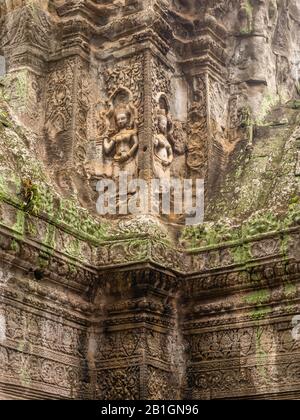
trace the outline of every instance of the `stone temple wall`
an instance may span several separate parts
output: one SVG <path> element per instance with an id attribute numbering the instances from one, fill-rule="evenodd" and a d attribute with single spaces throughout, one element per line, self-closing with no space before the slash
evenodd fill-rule
<path id="1" fill-rule="evenodd" d="M 299 0 L 51 0 L 0 0 L 0 399 L 268 399 L 298 399 L 300 395 L 300 297 L 300 202 L 299 198 L 300 152 L 300 7 Z M 202 224 L 185 226 L 187 214 L 142 212 L 137 215 L 99 215 L 96 210 L 98 181 L 119 181 L 125 171 L 130 179 L 140 178 L 150 187 L 152 179 L 203 179 L 205 187 L 205 218 Z M 128 199 L 134 202 L 138 190 L 132 190 Z"/>

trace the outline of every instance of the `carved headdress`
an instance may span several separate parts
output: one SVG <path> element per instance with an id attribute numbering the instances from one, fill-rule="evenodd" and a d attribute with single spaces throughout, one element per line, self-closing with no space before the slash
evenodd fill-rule
<path id="1" fill-rule="evenodd" d="M 136 107 L 133 105 L 131 97 L 132 97 L 131 92 L 125 88 L 118 88 L 112 96 L 110 100 L 110 108 L 107 114 L 108 126 L 111 133 L 118 133 L 117 116 L 124 113 L 127 117 L 127 128 L 131 130 L 135 130 L 137 133 L 138 127 L 138 113 Z"/>
<path id="2" fill-rule="evenodd" d="M 158 133 L 159 131 L 159 122 L 161 117 L 165 117 L 167 120 L 167 134 L 168 136 L 172 134 L 173 126 L 172 118 L 171 117 L 169 104 L 167 98 L 164 94 L 161 94 L 158 99 L 158 104 L 156 112 L 156 129 Z"/>

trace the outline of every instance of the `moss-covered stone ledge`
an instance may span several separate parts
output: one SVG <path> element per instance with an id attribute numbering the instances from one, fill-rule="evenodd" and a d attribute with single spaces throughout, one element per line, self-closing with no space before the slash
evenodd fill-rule
<path id="1" fill-rule="evenodd" d="M 45 203 L 49 203 L 34 192 L 29 204 L 22 201 L 22 194 L 17 192 L 22 186 L 17 183 L 10 183 L 10 193 L 14 185 L 15 193 L 8 196 L 8 190 L 1 189 L 1 202 L 0 225 L 4 230 L 6 235 L 11 237 L 9 252 L 17 252 L 21 242 L 32 243 L 39 251 L 36 266 L 44 270 L 53 256 L 65 259 L 72 265 L 82 265 L 93 270 L 115 266 L 130 265 L 143 262 L 149 262 L 157 265 L 163 269 L 173 270 L 183 276 L 193 273 L 203 273 L 223 268 L 243 267 L 247 269 L 271 258 L 286 260 L 299 258 L 297 247 L 299 239 L 299 199 L 293 199 L 286 215 L 256 214 L 241 226 L 233 226 L 228 222 L 211 224 L 207 223 L 197 226 L 185 228 L 177 243 L 169 237 L 165 226 L 153 218 L 144 216 L 118 221 L 115 226 L 106 224 L 105 228 L 84 211 L 66 201 L 52 200 L 47 213 Z M 81 230 L 82 225 L 87 227 Z"/>
<path id="2" fill-rule="evenodd" d="M 96 279 L 97 273 L 94 267 L 97 253 L 95 247 L 90 243 L 82 240 L 61 229 L 54 225 L 48 220 L 35 216 L 6 200 L 0 199 L 0 247 L 2 260 L 19 267 L 29 273 L 37 280 L 44 278 L 48 278 L 60 284 L 64 284 L 68 287 L 72 287 L 82 292 L 87 290 Z"/>

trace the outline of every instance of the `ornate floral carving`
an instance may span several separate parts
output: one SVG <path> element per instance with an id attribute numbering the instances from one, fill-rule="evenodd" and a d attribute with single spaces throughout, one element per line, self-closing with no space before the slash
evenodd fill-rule
<path id="1" fill-rule="evenodd" d="M 80 393 L 80 387 L 84 388 L 84 386 L 80 380 L 80 369 L 77 367 L 61 363 L 35 355 L 31 355 L 12 349 L 7 349 L 0 345 L 0 359 L 4 362 L 0 364 L 1 376 L 7 380 L 15 379 L 16 380 L 26 387 L 32 382 L 37 386 L 42 387 L 45 391 L 48 387 L 48 391 L 53 394 L 57 393 L 58 398 L 65 396 L 69 398 L 75 397 L 77 392 Z M 49 385 L 56 387 L 50 390 Z"/>
<path id="2" fill-rule="evenodd" d="M 158 58 L 154 58 L 152 64 L 152 82 L 154 90 L 153 95 L 154 101 L 156 97 L 157 97 L 162 93 L 168 97 L 171 95 L 171 78 L 172 74 L 171 70 L 167 68 L 165 64 L 160 60 Z"/>
<path id="3" fill-rule="evenodd" d="M 76 90 L 77 111 L 76 118 L 76 141 L 74 159 L 77 165 L 81 164 L 85 161 L 87 149 L 87 133 L 88 129 L 87 125 L 88 121 L 88 115 L 90 107 L 90 88 L 87 76 L 87 69 L 80 60 L 77 71 L 78 73 L 77 79 L 78 83 Z"/>
<path id="4" fill-rule="evenodd" d="M 118 88 L 119 87 L 123 87 L 127 89 L 132 93 L 133 103 L 135 107 L 139 110 L 139 121 L 141 121 L 143 114 L 143 90 L 144 74 L 143 70 L 144 56 L 142 55 L 136 55 L 130 59 L 111 66 L 109 65 L 105 68 L 104 73 L 104 83 L 108 98 L 111 98 Z"/>
<path id="5" fill-rule="evenodd" d="M 135 400 L 139 399 L 140 395 L 139 373 L 139 369 L 138 365 L 133 367 L 112 369 L 108 370 L 99 370 L 97 377 L 97 382 L 98 386 L 97 397 L 104 400 Z"/>
<path id="6" fill-rule="evenodd" d="M 1 43 L 3 48 L 12 48 L 27 44 L 34 47 L 47 50 L 49 46 L 50 36 L 52 27 L 51 22 L 47 14 L 42 11 L 42 12 L 33 4 L 25 6 L 7 14 L 5 22 L 6 26 L 5 36 Z"/>
<path id="7" fill-rule="evenodd" d="M 176 399 L 176 392 L 173 388 L 174 384 L 172 384 L 172 372 L 164 371 L 160 369 L 149 366 L 147 370 L 148 376 L 148 399 L 156 399 L 160 400 L 171 399 Z"/>
<path id="8" fill-rule="evenodd" d="M 76 59 L 69 59 L 54 68 L 48 77 L 46 97 L 46 114 L 45 131 L 49 156 L 49 158 L 55 162 L 60 161 L 69 161 L 72 148 L 72 136 L 70 132 L 72 121 L 73 102 L 74 100 L 73 96 L 74 70 L 76 63 Z"/>
<path id="9" fill-rule="evenodd" d="M 291 95 L 296 81 L 289 77 L 289 66 L 295 76 L 299 66 L 288 59 L 291 50 L 287 27 L 296 28 L 298 8 L 292 0 L 287 7 L 277 7 L 274 1 L 238 1 L 160 0 L 150 1 L 53 1 L 50 9 L 42 0 L 11 0 L 0 6 L 0 54 L 5 56 L 8 74 L 0 82 L 0 167 L 0 357 L 1 395 L 13 397 L 125 399 L 220 398 L 299 395 L 299 343 L 291 334 L 293 317 L 300 312 L 299 297 L 300 256 L 299 251 L 299 205 L 295 164 L 299 131 L 283 138 L 297 122 L 297 101 L 275 110 L 273 115 L 287 112 L 289 120 L 276 127 L 276 141 L 265 139 L 265 133 L 275 131 L 275 125 L 258 127 L 255 154 L 245 153 L 242 135 L 252 124 L 254 109 L 266 95 L 265 68 L 269 75 L 268 91 L 285 99 L 282 84 Z M 274 217 L 264 212 L 244 222 L 220 218 L 221 207 L 213 202 L 218 213 L 211 223 L 186 229 L 183 234 L 177 222 L 165 223 L 165 219 L 143 216 L 106 221 L 91 216 L 90 200 L 97 181 L 103 177 L 118 178 L 121 169 L 147 180 L 154 175 L 165 179 L 179 174 L 195 179 L 237 168 L 238 180 L 244 177 L 244 159 L 257 166 L 269 159 L 268 143 L 272 154 L 276 147 L 288 154 L 279 177 L 275 176 L 280 159 L 274 159 L 264 177 L 272 177 L 280 185 L 290 178 L 282 190 L 288 196 L 294 187 L 294 194 L 287 214 Z M 37 159 L 46 161 L 48 168 L 30 163 Z M 30 120 L 34 133 L 21 127 Z M 277 54 L 265 54 L 268 43 Z M 30 114 L 25 118 L 14 122 L 15 115 Z M 72 192 L 72 199 L 62 199 L 62 195 Z M 9 106 L 1 99 L 10 96 Z M 258 55 L 266 58 L 264 67 Z M 234 23 L 240 17 L 239 29 Z"/>
<path id="10" fill-rule="evenodd" d="M 207 168 L 208 154 L 208 134 L 207 111 L 207 83 L 205 75 L 200 76 L 195 76 L 192 81 L 191 94 L 193 98 L 191 106 L 189 110 L 187 130 L 188 128 L 187 158 L 187 164 L 191 171 L 205 177 Z"/>

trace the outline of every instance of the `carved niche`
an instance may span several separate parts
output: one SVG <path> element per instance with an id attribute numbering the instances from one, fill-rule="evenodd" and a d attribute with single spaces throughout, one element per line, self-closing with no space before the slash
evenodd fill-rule
<path id="1" fill-rule="evenodd" d="M 157 135 L 161 136 L 161 120 L 165 120 L 166 129 L 163 129 L 166 138 L 171 147 L 167 153 L 167 165 L 164 165 L 167 171 L 160 172 L 157 162 L 157 148 L 154 146 L 154 175 L 158 178 L 163 178 L 157 174 L 159 173 L 168 179 L 170 178 L 169 174 L 174 177 L 185 177 L 185 163 L 186 141 L 187 136 L 186 127 L 186 118 L 179 114 L 185 106 L 181 105 L 181 110 L 178 112 L 178 102 L 180 101 L 185 105 L 185 93 L 182 92 L 182 88 L 178 89 L 179 92 L 176 96 L 176 89 L 178 86 L 174 81 L 176 78 L 175 70 L 169 67 L 160 59 L 156 57 L 152 61 L 152 76 L 151 80 L 152 86 L 153 130 L 154 142 L 157 138 Z M 163 114 L 165 118 L 161 117 Z"/>
<path id="2" fill-rule="evenodd" d="M 130 100 L 138 111 L 139 124 L 141 124 L 143 120 L 144 108 L 144 73 L 143 69 L 145 65 L 144 60 L 144 55 L 140 54 L 124 61 L 120 63 L 111 63 L 103 69 L 103 82 L 107 99 L 108 98 L 112 98 L 115 92 L 120 88 L 125 88 L 130 94 Z"/>
<path id="3" fill-rule="evenodd" d="M 173 147 L 174 142 L 172 135 L 173 128 L 173 124 L 170 113 L 170 109 L 166 95 L 162 94 L 159 97 L 156 111 L 155 126 L 155 131 L 153 139 L 154 161 L 154 177 L 161 180 L 169 181 L 171 174 L 170 168 L 174 158 Z"/>
<path id="4" fill-rule="evenodd" d="M 132 102 L 132 96 L 130 91 L 125 88 L 121 87 L 112 95 L 110 102 L 110 108 L 106 116 L 107 122 L 107 130 L 103 139 L 103 163 L 109 163 L 112 171 L 109 175 L 114 179 L 118 179 L 120 172 L 126 172 L 130 178 L 135 175 L 137 167 L 136 159 L 136 155 L 138 147 L 138 120 L 137 111 Z"/>
<path id="5" fill-rule="evenodd" d="M 94 154 L 90 153 L 89 159 L 87 160 L 86 167 L 88 173 L 91 178 L 96 179 L 108 178 L 118 180 L 120 172 L 126 172 L 129 178 L 133 177 L 136 173 L 137 169 L 137 152 L 139 144 L 138 131 L 138 112 L 134 104 L 133 95 L 127 87 L 119 86 L 112 94 L 108 101 L 107 108 L 99 111 L 97 124 L 98 132 L 98 137 L 95 145 Z"/>

